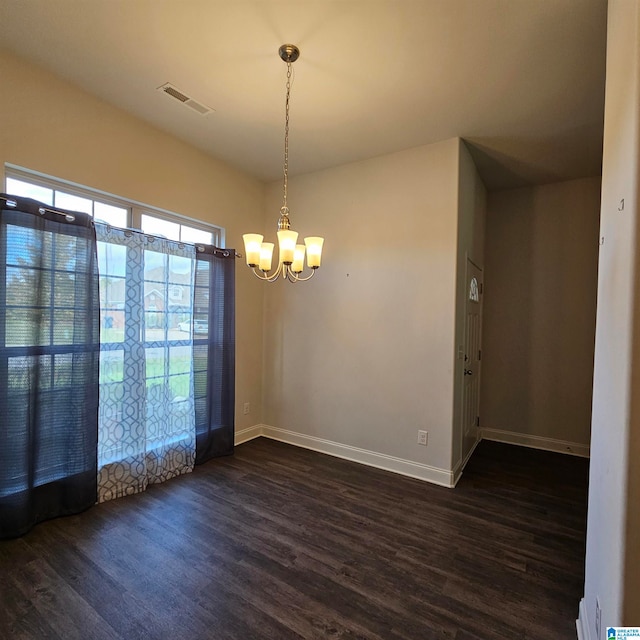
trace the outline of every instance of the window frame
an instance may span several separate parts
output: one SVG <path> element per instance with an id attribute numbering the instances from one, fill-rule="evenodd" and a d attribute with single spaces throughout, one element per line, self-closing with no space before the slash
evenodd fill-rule
<path id="1" fill-rule="evenodd" d="M 84 198 L 127 210 L 127 228 L 141 230 L 142 226 L 141 221 L 143 215 L 148 215 L 153 217 L 207 232 L 212 234 L 212 245 L 221 248 L 225 248 L 225 229 L 217 225 L 133 200 L 128 199 L 63 179 L 47 175 L 8 163 L 4 164 L 4 188 L 7 193 L 7 177 L 19 180 L 56 191 L 60 191 Z"/>

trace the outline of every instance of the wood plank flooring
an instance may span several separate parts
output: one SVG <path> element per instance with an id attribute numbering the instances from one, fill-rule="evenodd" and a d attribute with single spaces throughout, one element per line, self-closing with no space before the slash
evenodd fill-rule
<path id="1" fill-rule="evenodd" d="M 235 455 L 203 464 L 191 474 L 150 488 L 146 493 L 98 505 L 85 513 L 42 523 L 21 539 L 0 542 L 0 638 L 4 640 L 82 640 L 249 639 L 486 640 L 576 639 L 575 620 L 583 586 L 588 460 L 487 442 L 480 443 L 455 491 L 261 438 L 237 447 Z"/>

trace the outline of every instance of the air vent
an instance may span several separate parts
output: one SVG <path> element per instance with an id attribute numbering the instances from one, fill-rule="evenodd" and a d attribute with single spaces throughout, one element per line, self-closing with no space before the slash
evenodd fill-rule
<path id="1" fill-rule="evenodd" d="M 184 93 L 171 84 L 170 83 L 166 83 L 158 88 L 158 90 L 187 106 L 201 115 L 205 115 L 213 111 L 213 109 L 195 100 Z"/>
<path id="2" fill-rule="evenodd" d="M 188 97 L 169 85 L 164 85 L 163 88 L 164 92 L 177 99 L 184 103 L 190 99 Z"/>

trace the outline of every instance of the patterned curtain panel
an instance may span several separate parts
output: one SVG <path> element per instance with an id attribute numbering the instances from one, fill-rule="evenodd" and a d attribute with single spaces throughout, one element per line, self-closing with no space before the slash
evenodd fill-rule
<path id="1" fill-rule="evenodd" d="M 99 349 L 98 279 L 95 234 L 90 216 L 80 213 L 72 214 L 44 206 L 30 199 L 0 195 L 1 214 L 0 221 L 0 538 L 22 535 L 37 522 L 53 517 L 81 511 L 96 503 Z"/>
<path id="2" fill-rule="evenodd" d="M 196 275 L 195 279 L 194 328 L 195 412 L 197 439 L 197 465 L 216 456 L 232 454 L 234 447 L 235 381 L 235 251 L 215 248 L 198 246 Z"/>
<path id="3" fill-rule="evenodd" d="M 195 263 L 195 247 L 128 230 L 117 229 L 96 223 L 100 280 L 100 321 L 102 330 L 100 368 L 99 438 L 98 447 L 99 469 L 98 486 L 99 502 L 145 490 L 148 484 L 159 482 L 193 470 L 195 458 L 195 418 L 193 376 L 193 327 L 198 327 L 193 314 Z"/>

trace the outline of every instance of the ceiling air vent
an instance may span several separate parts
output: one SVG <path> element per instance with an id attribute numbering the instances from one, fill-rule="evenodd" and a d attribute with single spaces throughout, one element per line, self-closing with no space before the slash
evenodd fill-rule
<path id="1" fill-rule="evenodd" d="M 213 111 L 213 109 L 197 101 L 185 94 L 170 83 L 166 83 L 159 87 L 158 90 L 187 106 L 201 115 L 205 115 Z"/>

